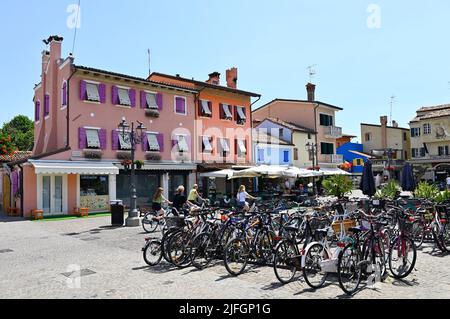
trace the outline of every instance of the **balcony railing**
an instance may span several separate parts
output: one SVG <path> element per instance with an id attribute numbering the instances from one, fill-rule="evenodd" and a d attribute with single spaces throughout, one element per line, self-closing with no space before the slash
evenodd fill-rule
<path id="1" fill-rule="evenodd" d="M 334 154 L 332 155 L 322 155 L 325 163 L 342 164 L 344 161 L 343 155 L 340 155 Z"/>
<path id="2" fill-rule="evenodd" d="M 324 128 L 324 134 L 329 137 L 335 138 L 339 138 L 342 137 L 342 128 L 340 127 L 330 126 L 328 126 Z"/>

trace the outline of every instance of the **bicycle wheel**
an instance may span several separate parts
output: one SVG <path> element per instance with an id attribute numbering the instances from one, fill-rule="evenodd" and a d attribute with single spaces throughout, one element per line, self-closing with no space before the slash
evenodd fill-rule
<path id="1" fill-rule="evenodd" d="M 248 262 L 249 254 L 249 249 L 244 239 L 236 238 L 229 242 L 225 248 L 224 253 L 224 259 L 225 267 L 229 274 L 233 276 L 237 276 L 243 273 L 245 269 Z"/>
<path id="2" fill-rule="evenodd" d="M 445 253 L 447 250 L 445 246 L 445 244 L 442 227 L 437 222 L 433 222 L 431 226 L 433 238 L 435 242 L 438 249 Z"/>
<path id="3" fill-rule="evenodd" d="M 142 226 L 145 232 L 150 233 L 151 233 L 155 232 L 158 226 L 159 222 L 153 219 L 157 217 L 156 216 L 153 212 L 149 212 L 145 214 L 142 221 Z"/>
<path id="4" fill-rule="evenodd" d="M 162 248 L 161 241 L 155 240 L 153 240 L 148 242 L 144 248 L 143 253 L 143 257 L 145 262 L 150 266 L 155 266 L 159 264 L 162 259 Z"/>
<path id="5" fill-rule="evenodd" d="M 179 268 L 184 268 L 188 266 L 190 262 L 190 247 L 187 245 L 188 235 L 186 232 L 181 231 L 172 235 L 168 243 L 167 252 L 169 256 L 170 262 L 174 265 Z"/>
<path id="6" fill-rule="evenodd" d="M 328 254 L 323 245 L 318 242 L 310 247 L 307 251 L 305 255 L 305 265 L 303 269 L 303 273 L 305 281 L 311 288 L 316 289 L 321 288 L 324 284 L 328 275 L 328 273 L 322 270 L 321 262 L 329 259 Z"/>
<path id="7" fill-rule="evenodd" d="M 379 267 L 380 271 L 380 277 L 381 281 L 385 281 L 387 273 L 387 268 L 388 254 L 384 247 L 382 238 L 374 238 L 373 241 L 370 235 L 365 241 L 363 250 L 364 260 L 368 261 L 370 265 L 374 265 Z M 363 268 L 364 272 L 363 273 L 368 276 L 372 275 L 374 271 L 373 267 Z M 373 244 L 373 247 L 369 246 Z"/>
<path id="8" fill-rule="evenodd" d="M 413 223 L 411 231 L 411 237 L 413 240 L 415 244 L 416 248 L 420 248 L 422 245 L 424 241 L 425 237 L 425 226 L 422 222 L 418 221 L 417 221 Z"/>
<path id="9" fill-rule="evenodd" d="M 274 259 L 274 271 L 277 278 L 282 284 L 286 284 L 291 282 L 294 278 L 297 271 L 297 269 L 301 269 L 301 256 L 297 256 L 296 249 L 294 243 L 288 240 L 282 240 L 277 246 L 275 250 Z"/>
<path id="10" fill-rule="evenodd" d="M 209 233 L 202 233 L 195 237 L 193 241 L 190 254 L 191 264 L 196 268 L 200 270 L 207 267 L 211 261 L 214 255 L 214 247 L 211 247 L 211 237 L 213 236 Z"/>
<path id="11" fill-rule="evenodd" d="M 273 240 L 274 236 L 271 232 L 267 231 L 261 231 L 263 232 L 259 233 L 258 239 L 256 242 L 257 246 L 256 249 L 257 255 L 259 258 L 260 263 L 265 264 L 273 262 Z"/>
<path id="12" fill-rule="evenodd" d="M 358 289 L 361 282 L 362 276 L 362 271 L 360 265 L 361 260 L 359 250 L 352 244 L 348 244 L 340 253 L 338 259 L 338 277 L 339 285 L 346 294 L 351 295 L 355 293 Z"/>
<path id="13" fill-rule="evenodd" d="M 390 271 L 395 278 L 400 279 L 407 277 L 411 273 L 414 268 L 416 261 L 417 254 L 415 245 L 413 240 L 409 238 L 405 237 L 397 237 L 393 243 L 389 255 L 389 267 Z"/>

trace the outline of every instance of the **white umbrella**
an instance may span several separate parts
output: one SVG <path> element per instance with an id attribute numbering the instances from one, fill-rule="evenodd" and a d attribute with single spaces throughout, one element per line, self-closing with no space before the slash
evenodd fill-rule
<path id="1" fill-rule="evenodd" d="M 218 171 L 205 173 L 200 174 L 200 177 L 217 178 L 228 178 L 232 176 L 235 172 L 234 170 L 230 169 L 226 169 Z"/>
<path id="2" fill-rule="evenodd" d="M 351 175 L 351 174 L 347 172 L 336 167 L 337 168 L 331 168 L 323 167 L 322 169 L 321 167 L 319 172 L 326 176 L 339 175 Z"/>
<path id="3" fill-rule="evenodd" d="M 244 170 L 236 172 L 233 175 L 230 179 L 233 178 L 260 177 L 262 176 L 270 178 L 274 178 L 281 177 L 283 176 L 283 172 L 286 168 L 278 166 L 261 165 Z"/>
<path id="4" fill-rule="evenodd" d="M 283 176 L 288 177 L 294 178 L 311 177 L 322 176 L 323 174 L 317 171 L 309 170 L 302 168 L 294 167 L 290 167 L 283 171 Z"/>

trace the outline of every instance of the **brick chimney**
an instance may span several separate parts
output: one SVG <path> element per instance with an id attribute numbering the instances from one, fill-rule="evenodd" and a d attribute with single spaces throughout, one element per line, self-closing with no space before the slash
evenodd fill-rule
<path id="1" fill-rule="evenodd" d="M 313 83 L 309 83 L 306 85 L 307 93 L 307 98 L 309 102 L 314 102 L 315 100 L 315 91 L 316 85 L 312 84 Z"/>
<path id="2" fill-rule="evenodd" d="M 205 82 L 207 83 L 215 85 L 220 85 L 220 73 L 218 72 L 214 72 L 210 74 L 209 75 L 209 79 Z"/>
<path id="3" fill-rule="evenodd" d="M 381 130 L 381 136 L 382 148 L 385 149 L 387 148 L 387 129 L 388 117 L 386 116 L 382 116 L 381 118 L 380 116 Z"/>
<path id="4" fill-rule="evenodd" d="M 227 70 L 226 71 L 226 75 L 227 87 L 235 89 L 237 88 L 238 73 L 238 69 L 235 67 L 232 68 Z"/>
<path id="5" fill-rule="evenodd" d="M 395 128 L 398 128 L 398 124 L 394 119 L 392 122 L 392 126 Z"/>

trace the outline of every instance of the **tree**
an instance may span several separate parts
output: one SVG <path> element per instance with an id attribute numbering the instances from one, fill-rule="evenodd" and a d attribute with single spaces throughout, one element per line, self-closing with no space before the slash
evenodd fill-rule
<path id="1" fill-rule="evenodd" d="M 328 195 L 335 196 L 339 198 L 341 198 L 352 191 L 353 188 L 353 184 L 351 180 L 347 176 L 343 175 L 335 175 L 324 180 L 322 184 L 323 187 L 326 191 Z"/>
<path id="2" fill-rule="evenodd" d="M 2 130 L 3 135 L 11 137 L 11 142 L 16 146 L 18 150 L 23 151 L 31 151 L 33 146 L 34 134 L 34 122 L 27 117 L 23 115 L 19 115 L 14 118 L 9 122 L 4 124 Z"/>
<path id="3" fill-rule="evenodd" d="M 0 155 L 12 155 L 16 149 L 15 145 L 12 143 L 12 139 L 11 136 L 4 134 L 1 130 L 0 132 Z"/>

